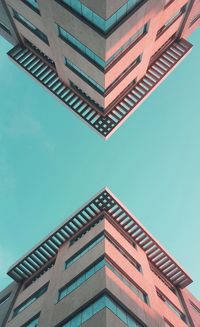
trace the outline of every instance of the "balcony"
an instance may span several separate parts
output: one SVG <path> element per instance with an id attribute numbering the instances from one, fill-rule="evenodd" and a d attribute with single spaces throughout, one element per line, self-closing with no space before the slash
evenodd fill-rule
<path id="1" fill-rule="evenodd" d="M 102 113 L 77 91 L 71 87 L 62 82 L 56 72 L 54 63 L 37 50 L 28 46 L 22 45 L 18 45 L 8 52 L 9 57 L 54 95 L 69 109 L 75 113 L 86 123 L 100 134 L 103 138 L 108 139 L 117 129 L 142 103 L 150 94 L 173 70 L 180 61 L 190 52 L 192 45 L 187 41 L 183 39 L 176 40 L 169 45 L 163 51 L 150 65 L 146 73 L 142 79 L 124 94 L 123 94 L 118 103 L 113 106 L 107 113 Z"/>

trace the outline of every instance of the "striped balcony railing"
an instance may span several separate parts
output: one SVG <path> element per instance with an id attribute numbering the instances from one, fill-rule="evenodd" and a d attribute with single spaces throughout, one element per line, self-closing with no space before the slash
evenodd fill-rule
<path id="1" fill-rule="evenodd" d="M 87 202 L 83 207 L 74 214 L 68 218 L 57 228 L 15 263 L 9 268 L 8 275 L 16 281 L 24 281 L 36 276 L 48 268 L 55 258 L 60 248 L 65 242 L 74 239 L 78 234 L 80 237 L 80 232 L 91 228 L 91 223 L 95 221 L 97 222 L 97 218 L 101 216 L 106 219 L 111 223 L 125 236 L 132 242 L 141 248 L 146 254 L 151 266 L 169 282 L 176 287 L 183 288 L 187 286 L 192 282 L 191 278 L 175 260 L 171 256 L 132 214 L 122 204 L 111 192 L 108 188 L 105 188 Z"/>
<path id="2" fill-rule="evenodd" d="M 161 53 L 149 67 L 144 77 L 133 86 L 113 107 L 109 112 L 102 114 L 91 105 L 73 89 L 62 82 L 56 72 L 54 65 L 41 55 L 37 55 L 37 53 L 24 45 L 18 45 L 8 52 L 9 57 L 39 82 L 60 100 L 70 109 L 75 113 L 85 122 L 107 140 L 116 130 L 139 106 L 150 94 L 168 75 L 183 58 L 190 52 L 192 46 L 188 41 L 181 39 L 173 42 Z"/>

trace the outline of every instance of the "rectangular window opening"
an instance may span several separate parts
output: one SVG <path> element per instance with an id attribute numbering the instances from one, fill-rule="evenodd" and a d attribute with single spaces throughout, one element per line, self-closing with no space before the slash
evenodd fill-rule
<path id="1" fill-rule="evenodd" d="M 34 302 L 47 291 L 48 287 L 48 283 L 47 283 L 43 286 L 32 295 L 26 300 L 21 304 L 13 310 L 13 317 L 14 317 L 24 310 Z"/>
<path id="2" fill-rule="evenodd" d="M 10 29 L 2 22 L 0 22 L 0 28 L 4 30 L 6 33 L 11 34 Z"/>
<path id="3" fill-rule="evenodd" d="M 103 309 L 106 308 L 108 309 L 118 317 L 123 322 L 128 326 L 140 327 L 144 327 L 145 325 L 140 323 L 136 318 L 129 314 L 129 312 L 117 302 L 109 295 L 106 294 L 101 296 L 91 303 L 84 307 L 77 313 L 73 316 L 72 315 L 69 319 L 62 323 L 57 325 L 58 326 L 64 327 L 79 326 L 86 322 L 88 320 L 97 313 Z"/>
<path id="4" fill-rule="evenodd" d="M 166 32 L 169 27 L 174 24 L 176 20 L 184 14 L 187 8 L 187 4 L 185 5 L 173 16 L 159 29 L 157 33 L 156 38 L 157 39 L 164 33 Z"/>
<path id="5" fill-rule="evenodd" d="M 58 300 L 59 301 L 68 295 L 86 281 L 98 271 L 104 267 L 106 267 L 112 271 L 116 276 L 134 292 L 141 300 L 147 304 L 148 304 L 148 297 L 146 293 L 142 290 L 141 291 L 140 287 L 128 279 L 123 272 L 118 269 L 111 261 L 113 261 L 107 256 L 105 257 L 100 258 L 102 259 L 96 261 L 88 268 L 77 277 L 72 280 L 72 281 L 68 283 L 59 291 Z"/>
<path id="6" fill-rule="evenodd" d="M 13 14 L 15 19 L 16 19 L 26 27 L 33 33 L 38 37 L 44 42 L 48 45 L 49 45 L 48 39 L 46 35 L 41 31 L 27 19 L 16 11 L 16 10 L 13 9 Z"/>
<path id="7" fill-rule="evenodd" d="M 57 2 L 65 7 L 73 13 L 92 26 L 98 31 L 98 30 L 105 35 L 113 30 L 117 24 L 121 22 L 126 16 L 134 10 L 141 5 L 147 1 L 145 0 L 129 0 L 123 5 L 114 13 L 106 20 L 104 19 L 89 8 L 79 0 L 74 1 L 70 0 L 56 0 Z"/>
<path id="8" fill-rule="evenodd" d="M 8 294 L 1 299 L 0 300 L 0 306 L 4 304 L 9 298 L 11 294 L 10 292 L 9 294 Z"/>
<path id="9" fill-rule="evenodd" d="M 36 327 L 38 326 L 40 313 L 38 314 L 31 318 L 31 319 L 21 326 L 22 327 Z"/>
<path id="10" fill-rule="evenodd" d="M 185 322 L 186 322 L 186 318 L 185 314 L 178 309 L 163 293 L 159 290 L 157 288 L 157 294 L 160 299 L 168 306 L 171 310 Z"/>
<path id="11" fill-rule="evenodd" d="M 191 305 L 192 306 L 194 310 L 200 314 L 200 309 L 198 306 L 197 308 L 197 304 L 196 306 L 191 300 L 189 300 Z"/>
<path id="12" fill-rule="evenodd" d="M 36 0 L 22 0 L 25 4 L 38 13 L 40 13 L 39 8 L 38 1 Z"/>

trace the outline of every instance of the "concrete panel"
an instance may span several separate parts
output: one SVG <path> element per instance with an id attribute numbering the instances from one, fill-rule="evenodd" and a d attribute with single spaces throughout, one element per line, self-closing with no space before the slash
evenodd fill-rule
<path id="1" fill-rule="evenodd" d="M 119 1 L 113 0 L 96 0 L 95 2 L 92 0 L 82 0 L 81 2 L 84 4 L 89 8 L 95 12 L 100 16 L 105 19 L 107 19 L 112 15 L 122 6 L 128 1 L 126 0 L 117 0 Z"/>

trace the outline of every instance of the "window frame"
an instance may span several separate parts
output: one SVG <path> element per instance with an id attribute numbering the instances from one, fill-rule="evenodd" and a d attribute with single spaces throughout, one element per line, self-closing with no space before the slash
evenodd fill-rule
<path id="1" fill-rule="evenodd" d="M 20 0 L 31 9 L 36 12 L 36 13 L 40 15 L 40 11 L 38 2 L 37 0 L 38 8 L 34 7 L 28 0 Z"/>
<path id="2" fill-rule="evenodd" d="M 10 35 L 11 35 L 11 33 L 10 29 L 6 26 L 4 22 L 0 21 L 0 28 Z"/>
<path id="3" fill-rule="evenodd" d="M 171 17 L 166 21 L 164 25 L 162 25 L 160 29 L 157 32 L 156 36 L 156 40 L 158 40 L 172 25 L 173 27 L 173 24 L 181 17 L 185 15 L 183 14 L 185 14 L 187 10 L 188 2 L 184 4 L 179 10 L 180 11 L 177 11 L 175 15 Z M 177 31 L 178 33 L 178 30 Z"/>
<path id="4" fill-rule="evenodd" d="M 62 6 L 70 12 L 75 16 L 82 21 L 100 35 L 105 38 L 109 37 L 112 33 L 122 25 L 127 20 L 148 1 L 149 0 L 144 0 L 137 4 L 136 7 L 132 8 L 128 14 L 127 14 L 123 17 L 107 32 L 106 33 L 104 32 L 99 28 L 95 25 L 94 25 L 88 20 L 83 16 L 79 14 L 68 5 L 66 4 L 61 0 L 55 0 L 58 4 Z"/>
<path id="5" fill-rule="evenodd" d="M 20 327 L 29 327 L 30 325 L 30 323 L 34 322 L 37 318 L 39 321 L 40 313 L 41 312 L 38 313 L 31 318 Z M 37 325 L 38 327 L 38 324 Z"/>
<path id="6" fill-rule="evenodd" d="M 47 45 L 49 45 L 48 36 L 47 38 L 46 34 L 41 31 L 25 17 L 22 15 L 16 10 L 12 8 L 13 14 L 14 19 L 15 19 L 24 26 L 35 35 Z M 31 24 L 34 28 L 34 29 L 30 27 Z"/>
<path id="7" fill-rule="evenodd" d="M 3 304 L 4 306 L 5 301 L 6 303 L 9 298 L 11 294 L 11 292 L 9 292 L 9 293 L 3 296 L 0 300 L 0 308 Z"/>
<path id="8" fill-rule="evenodd" d="M 48 288 L 49 282 L 47 282 L 30 296 L 20 304 L 13 309 L 12 319 L 13 318 L 15 317 L 22 312 L 27 308 L 39 298 L 45 293 L 47 292 Z"/>

